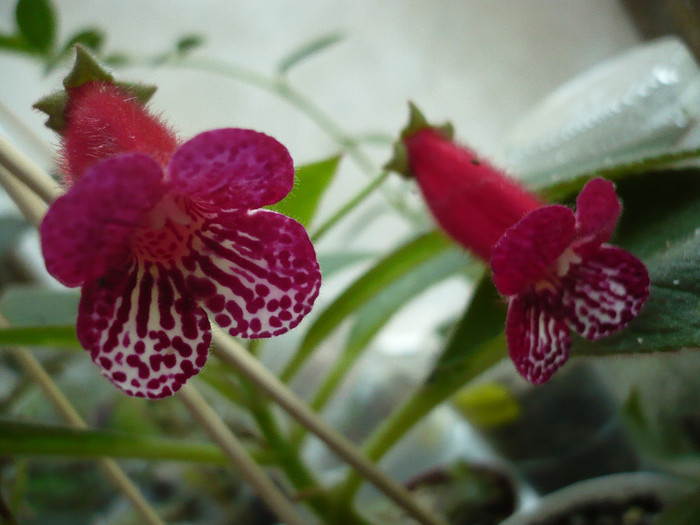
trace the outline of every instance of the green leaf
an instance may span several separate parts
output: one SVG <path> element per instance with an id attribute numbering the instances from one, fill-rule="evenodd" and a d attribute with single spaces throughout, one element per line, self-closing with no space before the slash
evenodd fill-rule
<path id="1" fill-rule="evenodd" d="M 579 339 L 574 342 L 573 351 L 580 355 L 595 355 L 666 351 L 700 347 L 700 169 L 647 173 L 618 184 L 618 190 L 626 206 L 616 242 L 640 256 L 647 266 L 651 280 L 650 296 L 638 317 L 623 331 L 595 342 Z"/>
<path id="2" fill-rule="evenodd" d="M 318 253 L 318 260 L 324 279 L 353 265 L 362 261 L 366 261 L 377 255 L 374 251 L 334 251 L 327 253 Z"/>
<path id="3" fill-rule="evenodd" d="M 79 294 L 72 290 L 51 290 L 34 286 L 17 286 L 9 289 L 0 297 L 0 311 L 13 327 L 32 327 L 74 325 L 77 317 Z"/>
<path id="4" fill-rule="evenodd" d="M 51 4 L 48 0 L 18 0 L 16 7 L 15 14 L 17 26 L 23 38 L 32 49 L 46 55 L 50 54 L 54 41 L 56 29 L 55 13 Z"/>
<path id="5" fill-rule="evenodd" d="M 293 218 L 305 226 L 309 226 L 318 208 L 322 196 L 336 173 L 341 157 L 336 156 L 300 167 L 296 170 L 294 187 L 288 196 L 268 209 L 273 210 Z"/>
<path id="6" fill-rule="evenodd" d="M 297 65 L 306 59 L 328 48 L 344 39 L 344 35 L 338 32 L 334 32 L 315 39 L 291 52 L 278 63 L 277 72 L 282 75 L 285 74 L 293 67 Z"/>
<path id="7" fill-rule="evenodd" d="M 46 455 L 84 457 L 108 457 L 135 458 L 151 460 L 172 460 L 219 464 L 226 464 L 226 458 L 217 446 L 207 443 L 199 443 L 135 434 L 97 430 L 82 430 L 59 426 L 53 426 L 4 420 L 0 420 L 0 456 L 15 455 Z"/>
<path id="8" fill-rule="evenodd" d="M 76 33 L 72 36 L 70 38 L 64 46 L 64 53 L 68 52 L 76 45 L 80 44 L 94 52 L 99 52 L 104 42 L 105 36 L 104 32 L 98 28 L 87 28 L 89 29 L 84 29 Z"/>
<path id="9" fill-rule="evenodd" d="M 282 375 L 284 381 L 292 378 L 318 345 L 355 311 L 392 283 L 405 277 L 411 269 L 435 257 L 452 245 L 440 232 L 431 232 L 422 235 L 401 246 L 380 261 L 351 285 L 322 312 L 311 325 L 297 352 Z"/>
<path id="10" fill-rule="evenodd" d="M 81 45 L 95 53 L 99 52 L 104 41 L 104 33 L 100 30 L 96 28 L 88 28 L 72 35 L 57 54 L 49 60 L 46 66 L 46 73 L 50 72 L 72 53 L 73 49 L 76 45 Z M 47 112 L 42 108 L 38 108 L 42 111 Z"/>
<path id="11" fill-rule="evenodd" d="M 11 50 L 9 51 L 27 52 L 31 51 L 26 41 L 21 35 L 17 34 L 10 35 L 0 34 L 0 49 Z"/>
<path id="12" fill-rule="evenodd" d="M 419 295 L 434 285 L 467 268 L 469 258 L 464 251 L 456 247 L 451 247 L 406 273 L 404 278 L 397 280 L 380 292 L 358 312 L 358 316 L 354 322 L 347 341 L 348 350 L 352 352 L 359 352 L 395 314 Z"/>
<path id="13" fill-rule="evenodd" d="M 683 497 L 669 507 L 654 521 L 655 525 L 697 525 L 700 521 L 700 489 Z"/>
<path id="14" fill-rule="evenodd" d="M 204 42 L 204 38 L 200 35 L 193 34 L 184 36 L 178 39 L 176 43 L 176 53 L 181 56 L 183 56 L 189 53 L 198 47 L 202 46 Z"/>
<path id="15" fill-rule="evenodd" d="M 312 408 L 318 411 L 324 406 L 352 365 L 360 356 L 367 345 L 396 313 L 429 288 L 449 277 L 464 271 L 468 266 L 469 257 L 464 251 L 456 247 L 450 247 L 429 260 L 407 271 L 404 278 L 397 280 L 382 290 L 363 307 L 359 311 L 348 337 L 345 347 L 326 378 L 323 382 L 311 403 Z"/>
<path id="16" fill-rule="evenodd" d="M 472 378 L 474 374 L 487 369 L 481 365 L 482 361 L 492 365 L 492 360 L 487 357 L 484 361 L 480 351 L 481 347 L 493 345 L 496 349 L 502 343 L 505 348 L 505 342 L 501 340 L 504 333 L 504 326 L 506 303 L 496 290 L 489 274 L 484 275 L 476 287 L 473 297 L 469 303 L 463 316 L 455 327 L 451 336 L 427 380 L 427 384 L 448 383 L 454 385 L 455 389 L 460 387 L 463 382 L 461 378 Z M 499 359 L 505 355 L 504 351 L 494 350 Z"/>
<path id="17" fill-rule="evenodd" d="M 20 327 L 0 328 L 0 345 L 5 346 L 48 346 L 66 349 L 83 349 L 77 338 L 75 326 L 71 325 L 69 326 L 50 326 Z"/>
<path id="18" fill-rule="evenodd" d="M 651 280 L 651 289 L 650 296 L 640 314 L 625 330 L 596 342 L 578 339 L 574 342 L 573 351 L 580 355 L 594 355 L 672 351 L 682 348 L 700 348 L 700 236 L 675 246 L 670 250 L 646 261 Z"/>

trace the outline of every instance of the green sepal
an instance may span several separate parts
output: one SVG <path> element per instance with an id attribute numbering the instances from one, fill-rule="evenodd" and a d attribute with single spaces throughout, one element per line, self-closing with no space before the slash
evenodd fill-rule
<path id="1" fill-rule="evenodd" d="M 63 81 L 64 89 L 53 93 L 39 100 L 33 107 L 49 116 L 45 125 L 60 134 L 65 125 L 65 113 L 68 102 L 68 94 L 70 89 L 77 88 L 89 82 L 100 82 L 113 84 L 133 96 L 143 104 L 147 103 L 156 91 L 156 86 L 129 82 L 115 81 L 114 77 L 94 56 L 86 47 L 79 44 L 74 47 L 76 55 L 73 67 Z"/>
<path id="2" fill-rule="evenodd" d="M 66 92 L 62 90 L 53 93 L 42 98 L 35 103 L 32 107 L 48 115 L 45 125 L 59 134 L 65 125 L 65 111 L 68 100 L 68 96 Z"/>
<path id="3" fill-rule="evenodd" d="M 113 83 L 114 79 L 113 75 L 105 69 L 91 53 L 83 45 L 76 45 L 75 48 L 76 55 L 73 67 L 67 76 L 63 79 L 63 85 L 66 90 L 79 87 L 89 82 L 95 81 Z"/>
<path id="4" fill-rule="evenodd" d="M 405 139 L 422 130 L 428 128 L 433 129 L 439 132 L 448 140 L 452 140 L 454 133 L 454 129 L 451 123 L 447 122 L 441 125 L 436 125 L 430 124 L 423 114 L 413 102 L 409 102 L 409 121 L 400 134 L 399 139 L 394 144 L 392 158 L 385 164 L 384 169 L 388 171 L 394 171 L 407 178 L 414 177 L 409 168 L 406 148 L 404 143 Z"/>

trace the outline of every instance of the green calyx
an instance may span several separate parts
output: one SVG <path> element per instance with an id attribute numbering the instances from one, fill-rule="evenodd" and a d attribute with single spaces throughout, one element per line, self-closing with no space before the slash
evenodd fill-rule
<path id="1" fill-rule="evenodd" d="M 394 171 L 407 178 L 413 177 L 408 165 L 408 159 L 405 144 L 405 139 L 422 130 L 428 128 L 436 130 L 448 139 L 452 140 L 454 133 L 454 128 L 450 122 L 440 125 L 433 125 L 429 123 L 422 113 L 413 102 L 409 102 L 409 121 L 402 131 L 398 139 L 394 144 L 393 151 L 393 155 L 390 161 L 385 164 L 384 169 L 388 171 Z"/>
<path id="2" fill-rule="evenodd" d="M 114 84 L 126 92 L 132 95 L 143 104 L 148 102 L 156 90 L 156 86 L 127 82 L 116 81 L 113 75 L 105 68 L 99 62 L 86 48 L 80 45 L 75 45 L 75 59 L 73 67 L 63 81 L 64 89 L 58 91 L 44 97 L 34 104 L 34 108 L 48 115 L 45 125 L 60 134 L 66 124 L 65 113 L 69 98 L 69 91 L 90 82 L 101 82 Z"/>

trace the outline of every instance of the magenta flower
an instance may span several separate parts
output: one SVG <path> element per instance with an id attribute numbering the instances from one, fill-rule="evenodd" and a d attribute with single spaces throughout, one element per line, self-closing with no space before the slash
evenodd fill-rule
<path id="1" fill-rule="evenodd" d="M 529 381 L 535 383 L 545 382 L 568 358 L 571 344 L 570 329 L 587 339 L 596 340 L 624 328 L 638 315 L 649 294 L 649 276 L 643 263 L 627 251 L 604 243 L 611 237 L 621 211 L 621 206 L 611 182 L 599 178 L 589 181 L 578 196 L 576 213 L 561 205 L 544 206 L 533 211 L 507 230 L 494 246 L 491 259 L 494 283 L 499 291 L 509 297 L 506 331 L 509 354 L 519 372 Z"/>
<path id="2" fill-rule="evenodd" d="M 649 277 L 644 264 L 631 254 L 619 248 L 605 244 L 611 237 L 622 209 L 612 183 L 601 179 L 590 180 L 578 197 L 576 213 L 562 205 L 544 205 L 517 183 L 467 149 L 457 145 L 439 129 L 431 128 L 414 108 L 409 126 L 402 136 L 393 167 L 415 178 L 432 213 L 441 227 L 460 244 L 492 266 L 495 287 L 510 301 L 505 328 L 509 354 L 520 374 L 532 383 L 544 383 L 568 358 L 571 345 L 570 329 L 593 341 L 623 328 L 638 315 L 649 294 Z"/>
<path id="3" fill-rule="evenodd" d="M 211 338 L 210 317 L 233 336 L 259 338 L 279 335 L 296 326 L 310 310 L 319 290 L 321 278 L 314 249 L 303 226 L 286 216 L 260 208 L 283 199 L 293 186 L 294 169 L 291 157 L 284 146 L 271 137 L 252 130 L 227 128 L 203 132 L 178 147 L 171 133 L 136 100 L 109 84 L 91 83 L 72 92 L 66 115 L 63 157 L 72 187 L 49 208 L 40 230 L 47 271 L 68 287 L 83 287 L 77 323 L 78 337 L 104 375 L 128 395 L 155 398 L 170 396 L 205 365 Z"/>

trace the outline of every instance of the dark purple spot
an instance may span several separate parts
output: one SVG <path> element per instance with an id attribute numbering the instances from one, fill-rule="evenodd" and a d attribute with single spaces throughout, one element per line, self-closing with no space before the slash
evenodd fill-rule
<path id="1" fill-rule="evenodd" d="M 182 338 L 177 335 L 172 341 L 172 345 L 175 350 L 177 350 L 179 354 L 183 357 L 189 357 L 193 351 L 191 346 L 184 342 Z"/>

